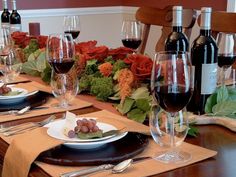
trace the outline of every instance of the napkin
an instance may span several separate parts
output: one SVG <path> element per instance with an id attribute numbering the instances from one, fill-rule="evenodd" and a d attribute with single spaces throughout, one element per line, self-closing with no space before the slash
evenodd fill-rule
<path id="1" fill-rule="evenodd" d="M 40 128 L 33 130 L 26 133 L 14 136 L 14 137 L 8 149 L 4 158 L 2 177 L 27 177 L 29 172 L 30 168 L 31 165 L 39 154 L 44 151 L 50 149 L 63 143 L 63 141 L 52 138 L 48 136 L 46 132 L 48 130 L 45 128 Z"/>

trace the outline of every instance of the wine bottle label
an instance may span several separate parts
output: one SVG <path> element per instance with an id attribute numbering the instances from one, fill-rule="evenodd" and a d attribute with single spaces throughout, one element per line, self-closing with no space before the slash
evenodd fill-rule
<path id="1" fill-rule="evenodd" d="M 22 29 L 20 28 L 22 28 L 21 25 L 22 24 L 10 24 L 10 33 L 12 33 L 16 31 L 22 31 Z"/>
<path id="2" fill-rule="evenodd" d="M 201 94 L 211 94 L 215 91 L 217 83 L 217 63 L 212 63 L 210 64 L 202 64 L 202 68 L 201 83 Z"/>

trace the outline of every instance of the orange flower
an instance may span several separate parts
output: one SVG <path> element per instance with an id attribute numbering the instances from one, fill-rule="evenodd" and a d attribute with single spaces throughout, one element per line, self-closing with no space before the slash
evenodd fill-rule
<path id="1" fill-rule="evenodd" d="M 99 66 L 98 68 L 101 74 L 106 77 L 110 76 L 112 72 L 112 68 L 113 68 L 112 64 L 108 62 L 106 62 L 100 65 Z"/>

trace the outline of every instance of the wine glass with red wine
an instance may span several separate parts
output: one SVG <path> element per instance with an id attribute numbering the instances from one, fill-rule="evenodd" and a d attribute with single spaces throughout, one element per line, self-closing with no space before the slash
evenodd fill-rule
<path id="1" fill-rule="evenodd" d="M 64 33 L 70 33 L 72 36 L 74 40 L 75 42 L 78 37 L 80 33 L 81 28 L 80 25 L 80 20 L 79 16 L 75 16 L 77 15 L 73 16 L 65 16 L 64 19 Z"/>
<path id="2" fill-rule="evenodd" d="M 179 146 L 181 145 L 185 138 L 187 134 L 188 130 L 188 115 L 185 108 L 189 101 L 192 95 L 193 89 L 193 82 L 192 77 L 191 63 L 187 52 L 166 51 L 157 53 L 154 61 L 151 79 L 151 90 L 153 98 L 152 110 L 150 114 L 150 121 L 149 121 L 151 133 L 153 138 L 158 144 L 167 148 L 160 152 L 157 152 L 155 158 L 157 160 L 166 163 L 178 163 L 185 162 L 191 159 L 191 154 L 187 152 L 180 150 Z"/>
<path id="3" fill-rule="evenodd" d="M 62 33 L 64 34 L 53 34 L 49 35 L 47 42 L 46 52 L 46 56 L 48 61 L 51 66 L 53 71 L 52 74 L 57 75 L 56 77 L 61 78 L 57 80 L 59 86 L 61 86 L 60 92 L 57 92 L 61 94 L 60 98 L 64 98 L 66 97 L 67 91 L 67 87 L 63 86 L 68 82 L 67 75 L 69 73 L 73 66 L 75 61 L 74 60 L 75 51 L 73 39 L 71 35 L 72 34 L 66 34 Z M 67 104 L 63 104 L 64 100 L 60 99 L 60 103 L 58 104 L 62 107 L 66 107 L 69 105 Z M 53 82 L 53 80 L 50 81 Z M 50 77 L 53 78 L 55 77 Z"/>
<path id="4" fill-rule="evenodd" d="M 217 38 L 218 54 L 218 65 L 221 69 L 220 79 L 221 85 L 223 85 L 225 84 L 226 72 L 228 69 L 229 68 L 232 66 L 236 59 L 236 46 L 235 48 L 236 42 L 236 37 L 234 33 L 226 33 L 220 32 L 219 34 L 218 32 Z"/>
<path id="5" fill-rule="evenodd" d="M 122 25 L 121 34 L 122 42 L 124 46 L 130 48 L 134 50 L 134 53 L 137 50 L 140 45 L 142 41 L 141 39 L 142 31 L 141 25 L 138 21 L 126 20 L 124 20 Z"/>

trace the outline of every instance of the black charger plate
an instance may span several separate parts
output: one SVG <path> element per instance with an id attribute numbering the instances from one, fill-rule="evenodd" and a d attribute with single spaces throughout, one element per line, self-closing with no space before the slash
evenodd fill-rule
<path id="1" fill-rule="evenodd" d="M 62 145 L 41 153 L 37 159 L 38 160 L 46 163 L 67 166 L 75 166 L 94 165 L 98 165 L 108 163 L 114 164 L 129 158 L 131 158 L 140 153 L 146 148 L 149 142 L 148 140 L 148 136 L 142 134 L 136 133 L 129 133 L 125 137 L 121 139 L 107 144 L 98 148 L 85 150 L 73 149 Z"/>
<path id="2" fill-rule="evenodd" d="M 0 112 L 3 111 L 14 110 L 12 109 L 17 110 L 18 110 L 23 108 L 27 106 L 31 106 L 31 108 L 37 107 L 42 105 L 46 103 L 49 97 L 52 96 L 51 94 L 46 92 L 40 91 L 36 93 L 37 94 L 31 95 L 29 96 L 24 99 L 23 101 L 16 104 L 12 104 L 4 105 L 0 104 Z"/>

